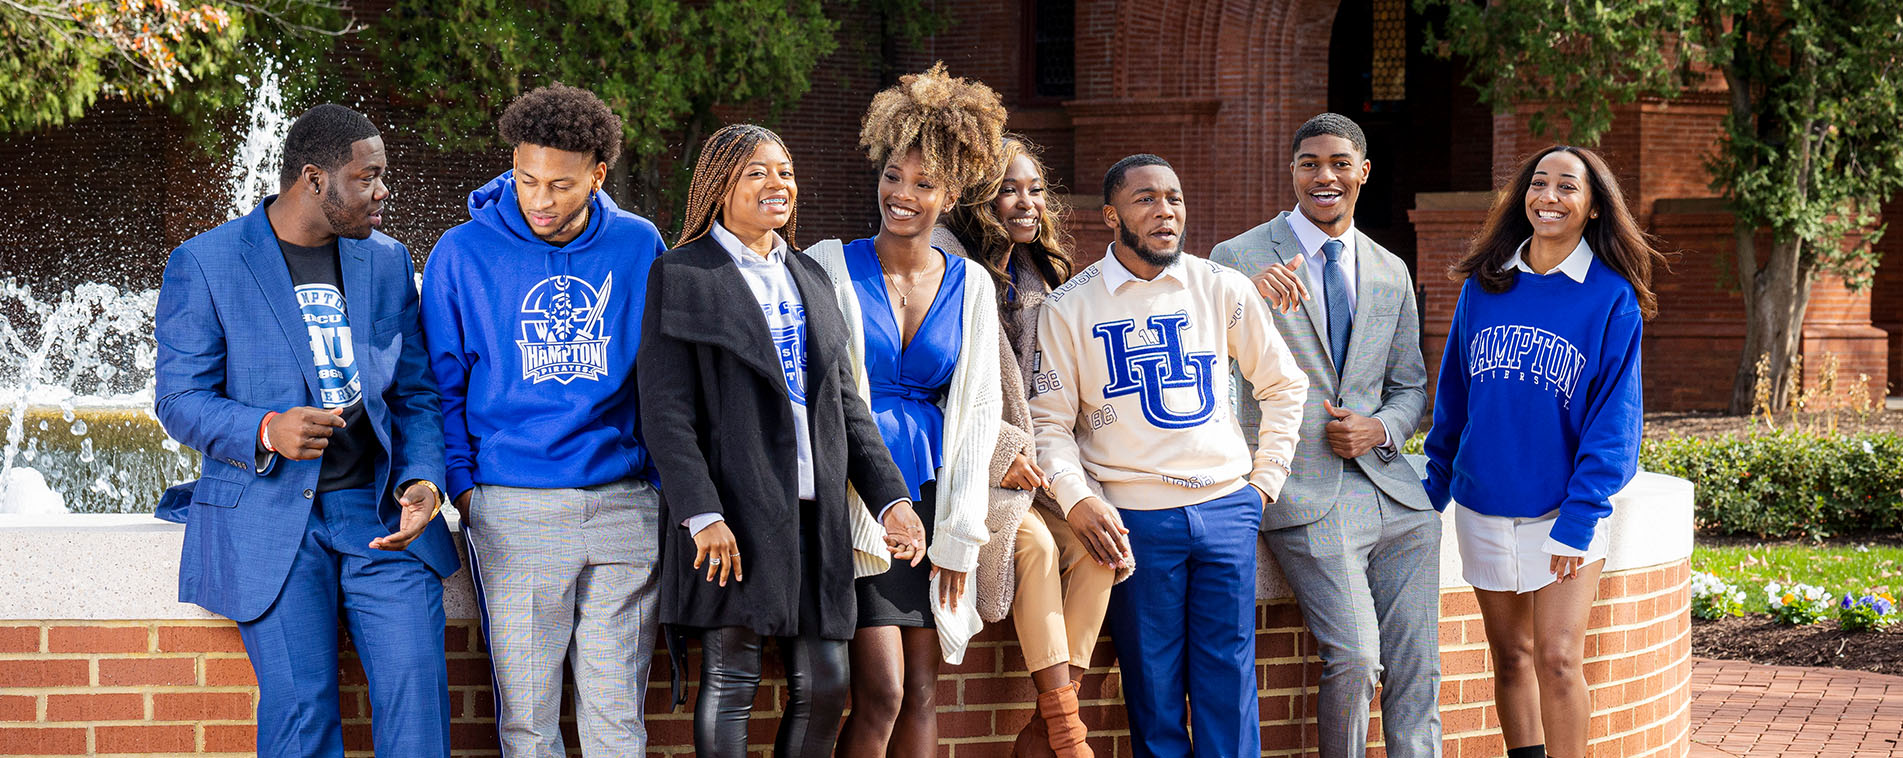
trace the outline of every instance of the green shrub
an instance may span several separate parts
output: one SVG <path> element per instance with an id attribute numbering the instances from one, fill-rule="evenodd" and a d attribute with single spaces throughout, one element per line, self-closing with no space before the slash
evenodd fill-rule
<path id="1" fill-rule="evenodd" d="M 1678 437 L 1646 441 L 1641 448 L 1642 469 L 1683 478 L 1694 483 L 1697 527 L 1706 533 L 1752 535 L 1762 539 L 1803 538 L 1818 540 L 1847 531 L 1903 529 L 1903 439 L 1892 433 L 1834 435 L 1789 431 L 1712 438 Z"/>

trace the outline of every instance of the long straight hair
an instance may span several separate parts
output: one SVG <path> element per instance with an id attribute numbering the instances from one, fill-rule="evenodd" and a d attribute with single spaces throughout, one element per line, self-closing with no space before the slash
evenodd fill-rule
<path id="1" fill-rule="evenodd" d="M 730 124 L 711 134 L 703 145 L 694 170 L 684 213 L 684 222 L 675 248 L 708 234 L 720 213 L 720 207 L 737 182 L 739 170 L 761 144 L 771 142 L 778 145 L 791 156 L 783 140 L 771 130 L 752 124 Z M 795 238 L 797 215 L 797 200 L 795 196 L 785 227 L 780 230 L 790 249 L 798 250 Z"/>
<path id="2" fill-rule="evenodd" d="M 1061 221 L 1066 209 L 1050 180 L 1045 166 L 1038 156 L 1039 150 L 1020 135 L 1008 135 L 1003 139 L 1002 163 L 983 184 L 975 186 L 968 195 L 968 200 L 955 206 L 947 220 L 947 227 L 975 253 L 975 258 L 994 278 L 1001 298 L 1012 284 L 1007 268 L 1016 245 L 998 215 L 994 202 L 1000 194 L 1005 174 L 1016 157 L 1022 155 L 1030 160 L 1045 188 L 1046 207 L 1039 217 L 1037 239 L 1023 246 L 1035 268 L 1048 287 L 1054 288 L 1070 278 L 1074 266 L 1069 247 L 1069 240 Z"/>
<path id="3" fill-rule="evenodd" d="M 1668 266 L 1666 256 L 1654 248 L 1629 209 L 1615 176 L 1601 156 L 1590 149 L 1554 144 L 1522 161 L 1512 181 L 1497 194 L 1479 236 L 1474 240 L 1466 256 L 1451 267 L 1448 275 L 1453 280 L 1477 279 L 1485 291 L 1496 294 L 1512 288 L 1518 272 L 1502 267 L 1534 233 L 1526 214 L 1525 197 L 1539 162 L 1550 154 L 1567 151 L 1586 166 L 1590 208 L 1598 212 L 1598 217 L 1587 220 L 1582 236 L 1599 260 L 1607 264 L 1633 287 L 1642 316 L 1648 320 L 1657 314 L 1657 298 L 1651 288 L 1653 266 Z"/>

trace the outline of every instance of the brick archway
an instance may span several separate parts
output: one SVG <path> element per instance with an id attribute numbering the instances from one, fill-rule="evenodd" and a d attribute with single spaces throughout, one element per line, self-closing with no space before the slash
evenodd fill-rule
<path id="1" fill-rule="evenodd" d="M 1074 221 L 1080 259 L 1095 260 L 1110 240 L 1093 211 L 1102 171 L 1122 155 L 1151 151 L 1175 162 L 1190 202 L 1187 249 L 1198 253 L 1269 218 L 1294 200 L 1282 167 L 1283 141 L 1302 121 L 1328 107 L 1328 45 L 1339 0 L 1262 0 L 1213 3 L 1200 0 L 1173 0 L 1145 4 L 1116 0 L 1078 4 L 1076 43 L 1076 99 L 1065 105 L 1072 120 L 1079 213 Z"/>

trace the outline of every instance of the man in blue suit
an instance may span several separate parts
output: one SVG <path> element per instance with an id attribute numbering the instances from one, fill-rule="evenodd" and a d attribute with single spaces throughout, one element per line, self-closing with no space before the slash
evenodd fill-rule
<path id="1" fill-rule="evenodd" d="M 279 193 L 248 214 L 192 239 L 171 253 L 157 308 L 157 416 L 171 436 L 202 453 L 202 475 L 190 494 L 178 597 L 236 621 L 259 682 L 258 751 L 259 756 L 343 756 L 337 680 L 340 608 L 368 677 L 375 752 L 387 756 L 447 756 L 449 727 L 441 579 L 460 565 L 452 541 L 438 514 L 444 470 L 439 398 L 426 361 L 412 261 L 404 246 L 375 230 L 385 198 L 386 151 L 375 127 L 361 113 L 327 104 L 302 115 L 287 132 Z"/>

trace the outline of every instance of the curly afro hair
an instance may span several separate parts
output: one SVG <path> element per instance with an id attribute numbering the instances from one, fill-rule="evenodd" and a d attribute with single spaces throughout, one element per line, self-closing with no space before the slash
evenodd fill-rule
<path id="1" fill-rule="evenodd" d="M 327 172 L 335 171 L 352 159 L 354 142 L 379 136 L 379 131 L 366 116 L 345 106 L 327 103 L 314 107 L 296 119 L 288 130 L 283 150 L 283 161 L 280 171 L 280 189 L 287 189 L 297 181 L 305 165 L 312 165 Z"/>
<path id="2" fill-rule="evenodd" d="M 1002 141 L 1007 114 L 996 92 L 982 83 L 950 76 L 941 61 L 925 73 L 902 76 L 898 84 L 875 95 L 862 122 L 860 143 L 876 166 L 916 149 L 922 151 L 925 173 L 945 183 L 955 199 L 971 188 L 983 184 L 1004 165 Z"/>
<path id="3" fill-rule="evenodd" d="M 499 135 L 513 147 L 526 143 L 564 151 L 592 153 L 599 162 L 613 164 L 620 152 L 622 140 L 622 120 L 601 100 L 591 92 L 557 83 L 535 89 L 516 99 L 504 112 L 499 123 Z"/>

